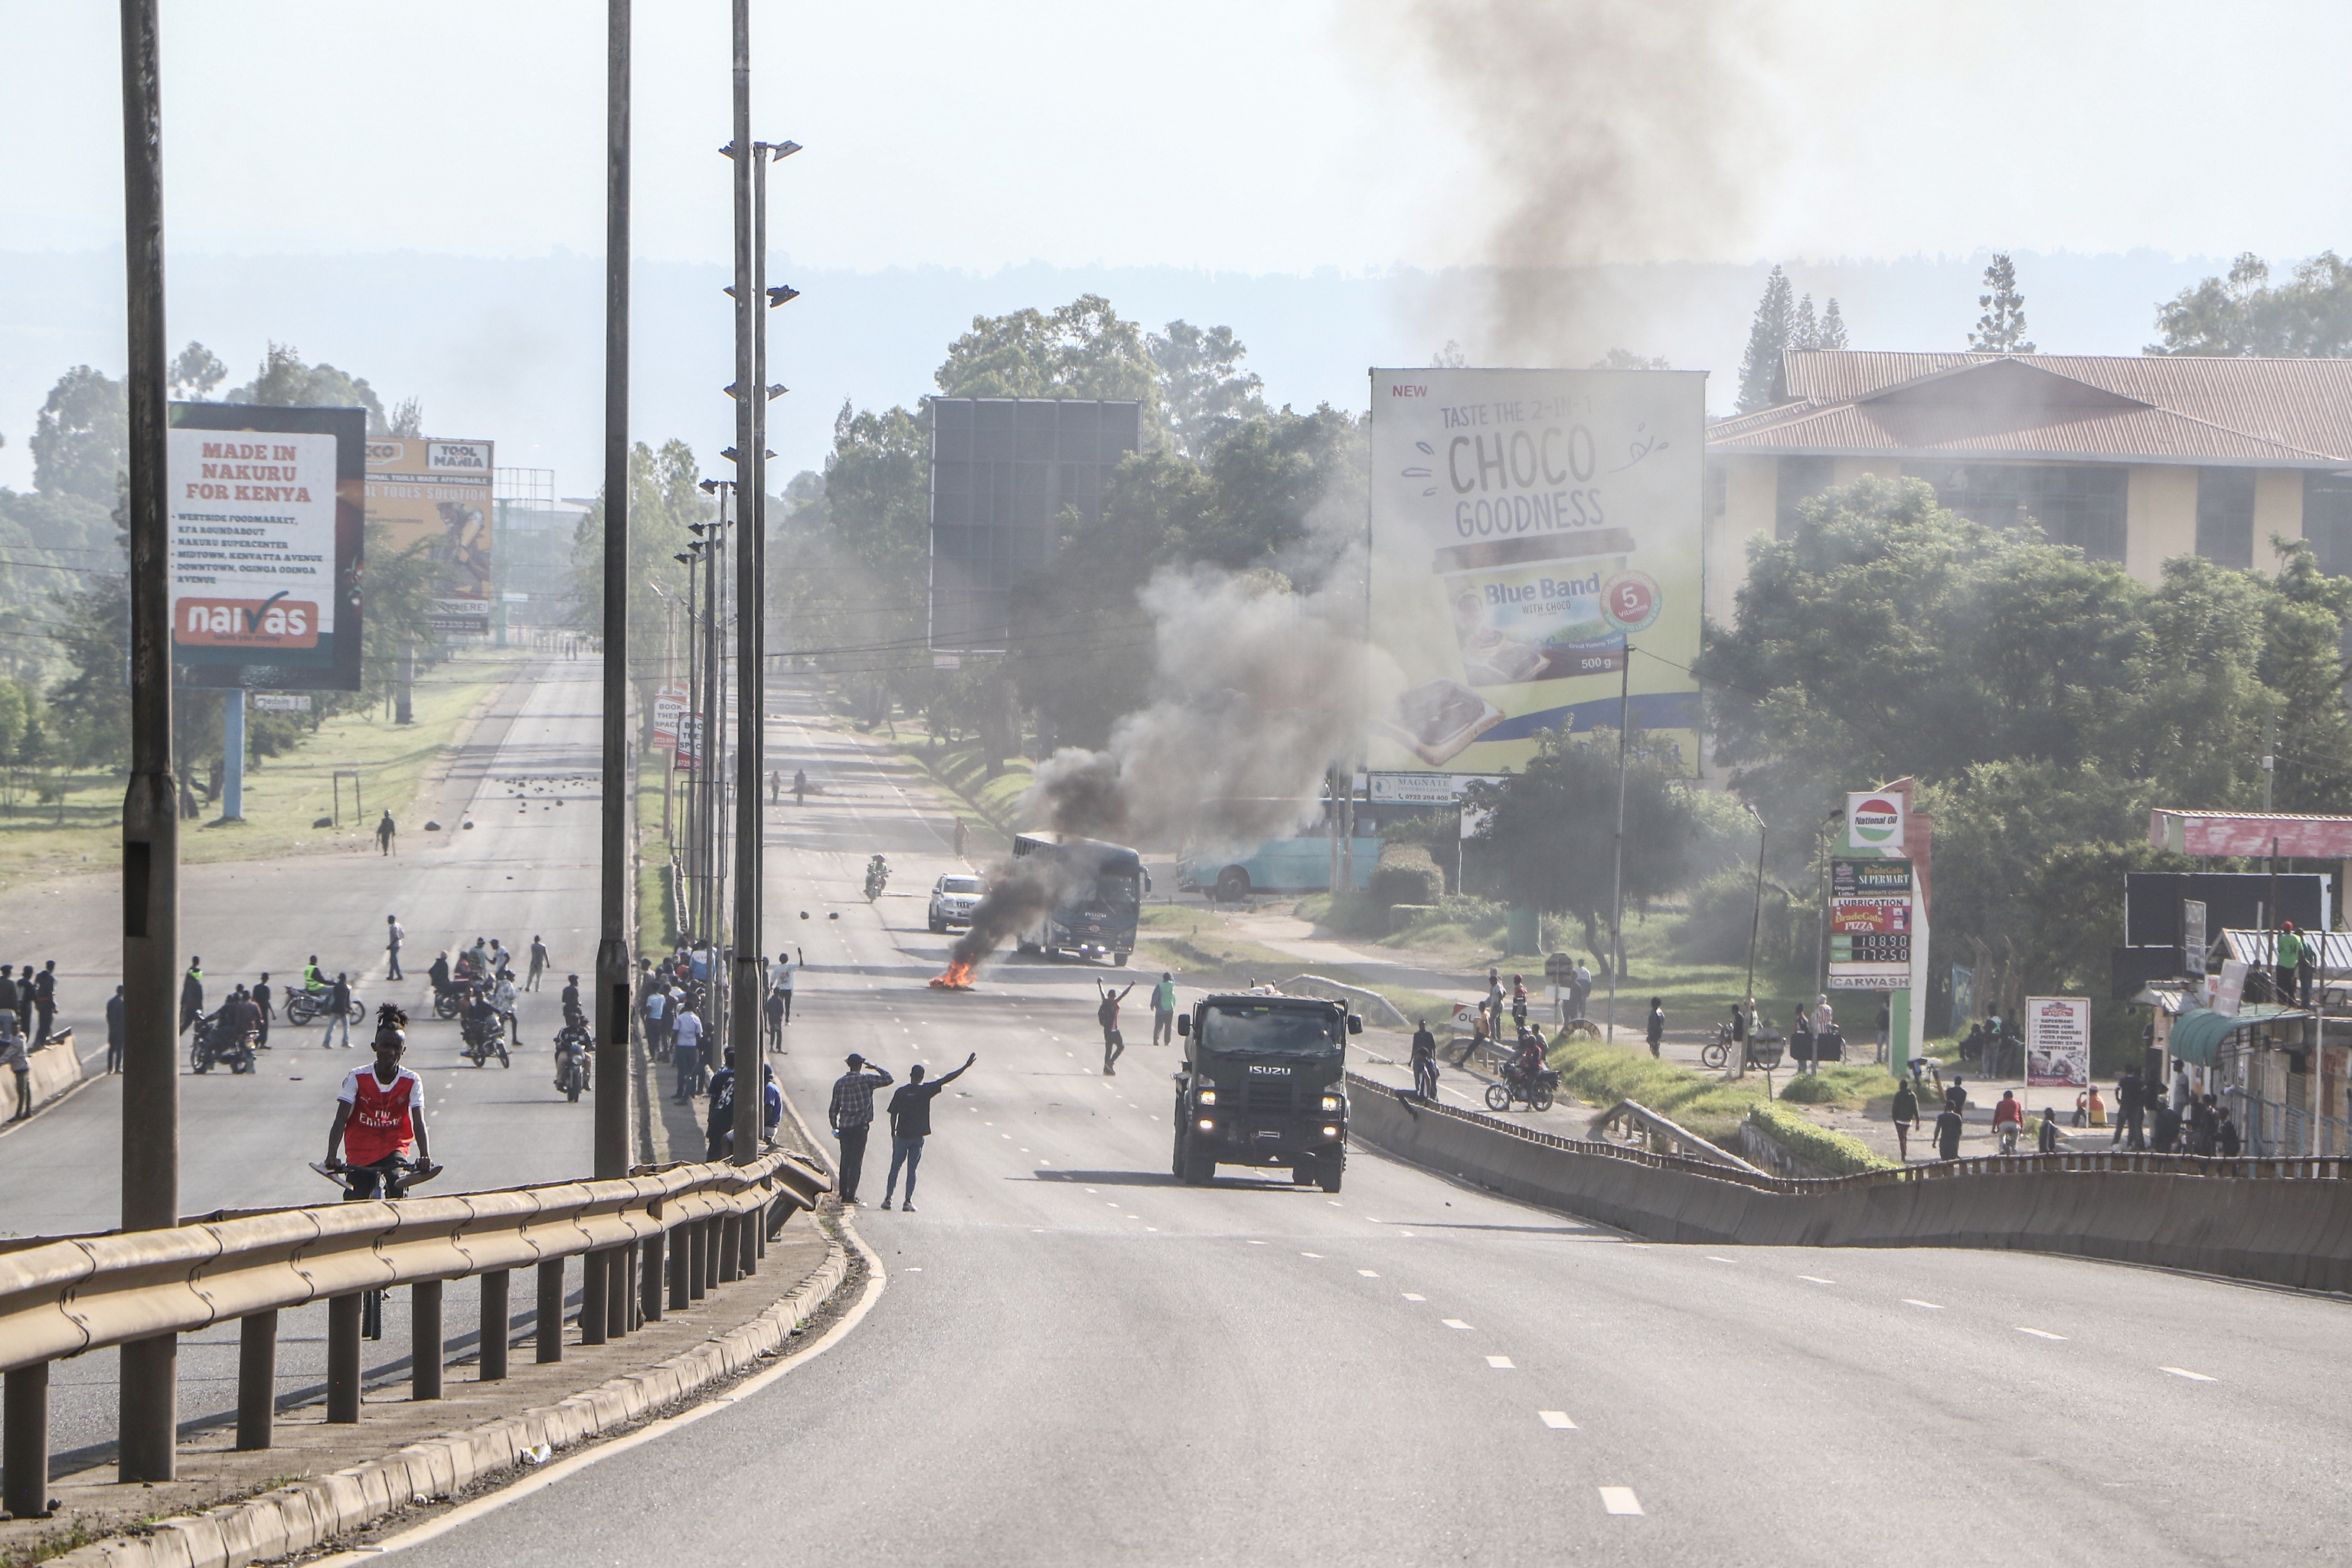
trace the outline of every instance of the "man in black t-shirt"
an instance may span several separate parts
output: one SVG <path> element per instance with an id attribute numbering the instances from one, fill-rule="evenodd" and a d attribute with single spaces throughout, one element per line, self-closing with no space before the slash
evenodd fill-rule
<path id="1" fill-rule="evenodd" d="M 906 1192 L 901 1212 L 913 1212 L 912 1194 L 925 1138 L 930 1133 L 930 1102 L 950 1083 L 968 1070 L 976 1059 L 976 1053 L 969 1055 L 965 1064 L 935 1080 L 924 1082 L 925 1070 L 919 1063 L 909 1069 L 908 1081 L 895 1093 L 886 1108 L 892 1125 L 893 1149 L 882 1209 L 890 1210 L 902 1164 L 906 1173 Z"/>

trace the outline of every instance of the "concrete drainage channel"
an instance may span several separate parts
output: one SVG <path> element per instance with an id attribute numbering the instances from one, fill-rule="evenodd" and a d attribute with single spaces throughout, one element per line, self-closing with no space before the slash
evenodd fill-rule
<path id="1" fill-rule="evenodd" d="M 1921 1247 L 2016 1249 L 2147 1265 L 2322 1291 L 2352 1292 L 2352 1159 L 2200 1160 L 2179 1155 L 2051 1155 L 1974 1160 L 1811 1181 L 1749 1174 L 1692 1160 L 1548 1135 L 1496 1117 L 1454 1110 L 1351 1073 L 1349 1133 L 1361 1142 L 1423 1167 L 1657 1241 L 1711 1245 Z"/>

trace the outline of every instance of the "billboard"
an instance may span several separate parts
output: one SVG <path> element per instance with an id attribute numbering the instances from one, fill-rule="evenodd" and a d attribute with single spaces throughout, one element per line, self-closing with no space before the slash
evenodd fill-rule
<path id="1" fill-rule="evenodd" d="M 384 529 L 383 546 L 398 554 L 423 545 L 435 571 L 427 605 L 428 621 L 436 631 L 459 636 L 488 636 L 491 628 L 494 468 L 492 441 L 378 437 L 366 442 L 365 520 Z"/>
<path id="2" fill-rule="evenodd" d="M 363 409 L 173 403 L 165 436 L 173 657 L 193 686 L 355 689 L 360 686 L 362 545 L 361 491 L 366 415 Z"/>
<path id="3" fill-rule="evenodd" d="M 1056 550 L 1063 511 L 1073 509 L 1086 523 L 1099 522 L 1108 477 L 1122 458 L 1140 448 L 1140 403 L 1071 398 L 992 399 L 929 398 L 932 417 L 929 647 L 942 653 L 1003 651 L 1012 640 L 1010 593 L 1021 577 L 1047 564 Z"/>
<path id="4" fill-rule="evenodd" d="M 2090 1079 L 2090 1001 L 2084 997 L 2027 997 L 2024 1007 L 2026 1079 L 2029 1088 L 2055 1088 L 2087 1089 Z"/>
<path id="5" fill-rule="evenodd" d="M 1543 731 L 1616 728 L 1624 681 L 1635 726 L 1670 737 L 1694 759 L 1700 710 L 1696 681 L 1687 672 L 1701 647 L 1704 374 L 1697 373 L 1422 368 L 1372 371 L 1370 635 L 1402 669 L 1406 689 L 1372 734 L 1371 767 L 1492 773 L 1527 762 Z"/>

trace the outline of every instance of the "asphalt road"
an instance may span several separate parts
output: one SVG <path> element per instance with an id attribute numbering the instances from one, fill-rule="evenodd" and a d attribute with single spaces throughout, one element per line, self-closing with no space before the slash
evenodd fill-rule
<path id="1" fill-rule="evenodd" d="M 940 1100 L 915 1215 L 865 1210 L 856 1221 L 888 1274 L 875 1309 L 836 1348 L 716 1416 L 623 1453 L 413 1549 L 422 1564 L 688 1562 L 956 1563 L 1643 1563 L 2269 1561 L 2336 1554 L 2352 1516 L 2328 1460 L 2352 1432 L 2331 1373 L 2347 1309 L 2336 1301 L 2094 1263 L 2006 1254 L 1652 1247 L 1358 1152 L 1336 1196 L 1229 1173 L 1203 1191 L 1169 1177 L 1171 1050 L 1133 1045 L 1117 1078 L 1103 1078 L 1092 1016 L 1098 967 L 1022 961 L 997 963 L 971 996 L 928 992 L 948 942 L 925 931 L 921 894 L 948 860 L 948 817 L 904 770 L 814 721 L 803 697 L 772 701 L 774 761 L 805 767 L 824 794 L 770 812 L 772 928 L 801 940 L 807 960 L 780 1077 L 816 1123 L 847 1050 L 903 1068 L 981 1060 Z M 871 908 L 857 895 L 858 868 L 877 847 L 897 868 L 891 892 Z M 868 1154 L 866 1196 L 881 1197 L 887 1154 Z"/>
<path id="2" fill-rule="evenodd" d="M 425 1080 L 432 1147 L 452 1192 L 577 1177 L 592 1166 L 592 1102 L 567 1103 L 552 1086 L 551 1054 L 563 970 L 519 999 L 520 1042 L 509 1068 L 473 1067 L 458 1055 L 457 1025 L 433 1020 L 425 970 L 437 950 L 493 935 L 524 953 L 538 933 L 559 963 L 588 968 L 597 938 L 597 666 L 554 660 L 525 665 L 496 698 L 449 768 L 447 786 L 401 826 L 395 856 L 327 854 L 185 868 L 180 905 L 184 948 L 203 957 L 211 1002 L 267 969 L 280 985 L 315 952 L 327 970 L 354 973 L 363 1002 L 400 1001 L 412 1015 L 407 1061 Z M 352 1067 L 368 1062 L 372 1023 L 353 1028 L 353 1048 L 320 1051 L 323 1025 L 295 1028 L 279 1021 L 252 1075 L 181 1072 L 181 1212 L 327 1202 L 336 1191 L 307 1166 L 323 1156 L 336 1092 Z M 5 1226 L 18 1235 L 108 1230 L 119 1218 L 120 1079 L 102 1077 L 0 1139 L 0 1190 L 7 1194 Z M 119 883 L 103 877 L 69 877 L 27 888 L 0 909 L 0 951 L 59 961 L 66 1020 L 76 1024 L 86 1061 L 103 1065 L 101 1005 L 120 970 Z M 53 1441 L 60 1474 L 106 1455 L 114 1426 L 114 1354 L 60 1363 L 53 1379 Z M 183 1339 L 181 1415 L 193 1420 L 234 1408 L 236 1328 Z M 282 1395 L 315 1386 L 323 1379 L 324 1308 L 288 1314 L 278 1360 Z M 378 1371 L 405 1363 L 405 1296 L 395 1291 L 369 1364 Z M 386 914 L 397 913 L 407 934 L 404 984 L 384 981 Z M 474 1321 L 473 1285 L 459 1281 L 444 1309 L 452 1328 Z M 440 815 L 442 832 L 424 832 L 428 811 Z"/>

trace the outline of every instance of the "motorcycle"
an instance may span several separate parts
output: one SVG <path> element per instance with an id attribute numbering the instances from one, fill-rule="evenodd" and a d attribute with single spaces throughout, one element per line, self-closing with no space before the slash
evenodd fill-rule
<path id="1" fill-rule="evenodd" d="M 465 1006 L 472 989 L 468 984 L 453 980 L 448 985 L 435 984 L 434 1010 L 436 1017 L 445 1021 L 457 1018 Z"/>
<path id="2" fill-rule="evenodd" d="M 865 896 L 870 903 L 877 900 L 884 890 L 889 874 L 887 864 L 869 864 L 865 879 Z"/>
<path id="3" fill-rule="evenodd" d="M 1530 1072 L 1524 1069 L 1515 1061 L 1505 1068 L 1501 1078 L 1488 1086 L 1485 1100 L 1491 1111 L 1507 1112 L 1514 1100 L 1527 1103 L 1530 1110 L 1540 1112 L 1549 1110 L 1555 1101 L 1560 1074 L 1555 1069 L 1542 1068 Z"/>
<path id="4" fill-rule="evenodd" d="M 190 1050 L 192 1070 L 198 1074 L 207 1073 L 214 1063 L 226 1063 L 236 1074 L 251 1073 L 255 1068 L 257 1030 L 247 1030 L 236 1041 L 226 1038 L 226 1031 L 213 1018 L 198 1018 L 193 1029 Z"/>
<path id="5" fill-rule="evenodd" d="M 307 1025 L 315 1018 L 328 1016 L 331 1012 L 330 990 L 322 988 L 314 990 L 292 990 L 285 998 L 286 1017 L 289 1023 L 298 1026 Z M 349 1002 L 345 1015 L 352 1025 L 364 1024 L 366 1017 L 366 1005 L 354 995 Z"/>
<path id="6" fill-rule="evenodd" d="M 583 1026 L 571 1026 L 560 1032 L 556 1038 L 556 1070 L 555 1086 L 565 1094 L 568 1101 L 576 1103 L 582 1093 L 591 1087 L 592 1042 L 589 1032 Z"/>
<path id="7" fill-rule="evenodd" d="M 461 1024 L 462 1055 L 478 1068 L 483 1067 L 494 1054 L 504 1068 L 511 1066 L 503 1017 L 493 1014 L 478 1023 L 469 1016 Z"/>

